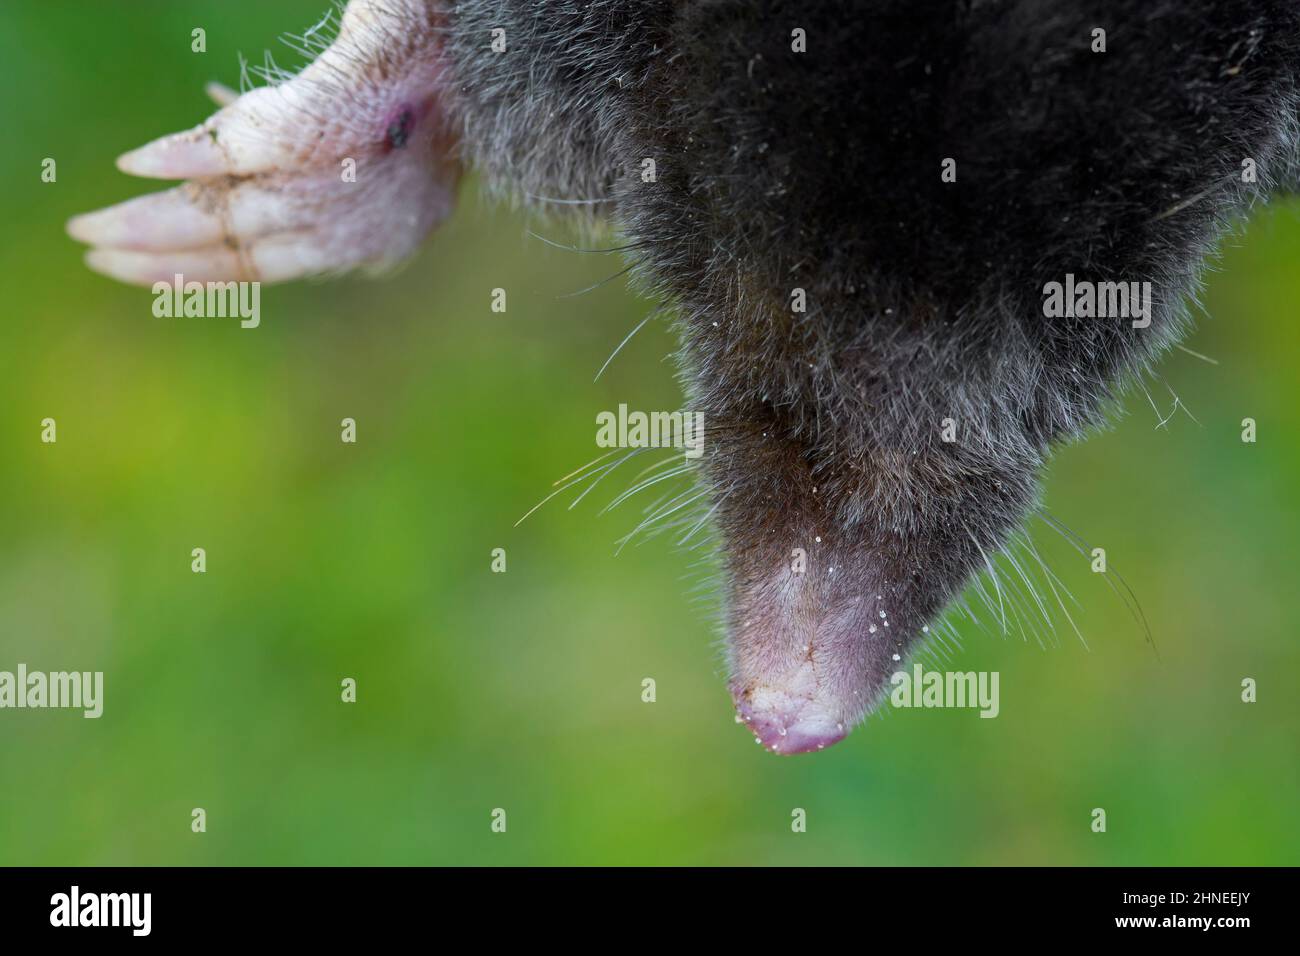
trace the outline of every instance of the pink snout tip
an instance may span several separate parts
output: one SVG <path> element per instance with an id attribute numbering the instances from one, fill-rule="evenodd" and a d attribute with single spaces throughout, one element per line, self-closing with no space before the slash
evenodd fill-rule
<path id="1" fill-rule="evenodd" d="M 732 688 L 737 714 L 737 721 L 745 724 L 754 735 L 758 743 L 771 752 L 786 755 L 817 752 L 845 738 L 849 728 L 844 722 L 829 714 L 814 701 L 804 697 L 793 696 L 775 688 L 763 685 L 744 689 Z"/>

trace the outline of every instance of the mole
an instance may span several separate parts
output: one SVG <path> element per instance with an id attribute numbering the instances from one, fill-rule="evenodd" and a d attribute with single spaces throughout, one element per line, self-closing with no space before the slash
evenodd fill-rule
<path id="1" fill-rule="evenodd" d="M 231 229 L 263 282 L 403 261 L 452 212 L 462 169 L 475 168 L 493 196 L 620 230 L 642 286 L 673 311 L 686 409 L 704 420 L 708 450 L 694 465 L 702 518 L 717 530 L 731 694 L 746 730 L 779 754 L 817 752 L 840 740 L 881 701 L 901 658 L 940 638 L 939 617 L 1018 535 L 1037 506 L 1041 472 L 1056 448 L 1094 431 L 1117 398 L 1192 328 L 1188 304 L 1220 239 L 1255 205 L 1295 190 L 1300 166 L 1300 4 L 1253 0 L 600 0 L 352 0 L 327 29 L 309 30 L 316 59 L 289 80 L 233 96 L 205 123 L 120 156 L 125 173 L 191 183 L 71 220 L 69 233 L 89 245 L 88 266 L 127 283 L 225 280 L 237 266 L 222 241 Z M 1142 311 L 1044 309 L 1044 293 L 1073 275 L 1108 289 L 1143 288 Z M 354 158 L 366 188 L 339 179 L 340 159 Z M 990 600 L 1005 629 L 1013 594 Z M 791 571 L 793 550 L 807 550 L 807 568 Z M 216 197 L 223 175 L 239 185 Z"/>

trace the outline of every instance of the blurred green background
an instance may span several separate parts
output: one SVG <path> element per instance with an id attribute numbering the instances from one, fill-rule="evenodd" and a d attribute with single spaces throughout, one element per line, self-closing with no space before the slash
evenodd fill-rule
<path id="1" fill-rule="evenodd" d="M 690 599 L 695 561 L 663 537 L 613 553 L 640 516 L 634 501 L 602 517 L 599 508 L 628 483 L 616 477 L 570 512 L 559 499 L 513 527 L 555 480 L 594 456 L 594 414 L 624 401 L 640 409 L 678 408 L 668 329 L 652 321 L 593 385 L 594 371 L 651 306 L 615 281 L 579 298 L 560 298 L 617 271 L 617 258 L 576 255 L 528 237 L 526 219 L 482 204 L 469 183 L 457 214 L 397 277 L 264 288 L 261 329 L 243 330 L 232 320 L 154 319 L 151 294 L 92 275 L 62 228 L 67 217 L 158 187 L 115 172 L 115 155 L 207 116 L 204 81 L 238 82 L 238 53 L 298 63 L 274 38 L 315 22 L 324 2 L 84 2 L 0 7 L 3 102 L 0 387 L 0 668 L 104 670 L 105 715 L 96 722 L 71 711 L 0 711 L 0 864 L 1294 864 L 1300 862 L 1300 643 L 1297 638 L 1300 219 L 1293 204 L 1264 211 L 1231 243 L 1208 285 L 1200 331 L 1186 344 L 1218 365 L 1175 351 L 1160 371 L 1190 410 L 1157 429 L 1173 400 L 1153 383 L 1159 414 L 1136 392 L 1116 429 L 1057 456 L 1047 480 L 1047 506 L 1107 553 L 1138 594 L 1159 646 L 1158 658 L 1101 577 L 1039 525 L 1035 536 L 1079 601 L 1087 649 L 1068 631 L 1046 646 L 965 626 L 955 667 L 1001 672 L 1001 717 L 983 721 L 970 711 L 908 711 L 870 720 L 844 743 L 811 758 L 771 757 L 734 724 L 709 614 Z M 509 289 L 509 313 L 489 312 L 492 287 Z M 339 442 L 339 419 L 358 420 L 358 444 Z M 1258 679 L 1259 703 L 1240 703 L 1240 680 Z M 508 549 L 508 573 L 489 572 L 492 548 Z M 359 703 L 340 703 L 339 683 L 356 677 Z M 189 52 L 192 27 L 207 29 L 208 53 Z M 58 420 L 58 444 L 38 441 L 44 417 Z M 1239 441 L 1244 416 L 1258 419 L 1258 443 Z M 207 548 L 208 573 L 191 573 L 190 550 Z M 1090 832 L 1091 808 L 1107 809 L 1108 833 Z M 190 832 L 191 808 L 207 809 L 208 832 Z M 489 831 L 494 807 L 508 810 L 508 833 Z M 642 678 L 657 680 L 658 702 L 641 703 Z M 57 183 L 40 182 L 43 158 L 57 159 Z M 807 833 L 790 832 L 794 807 L 808 811 Z"/>

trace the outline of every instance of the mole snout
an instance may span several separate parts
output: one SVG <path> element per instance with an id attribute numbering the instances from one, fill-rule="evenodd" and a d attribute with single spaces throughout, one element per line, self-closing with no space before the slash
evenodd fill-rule
<path id="1" fill-rule="evenodd" d="M 946 526 L 963 522 L 959 511 L 949 512 L 933 526 L 915 524 L 903 531 L 890 519 L 858 506 L 846 487 L 819 485 L 817 495 L 764 508 L 754 506 L 780 488 L 812 487 L 795 469 L 778 476 L 776 457 L 744 458 L 772 480 L 749 490 L 732 492 L 735 506 L 720 508 L 727 558 L 729 688 L 739 719 L 765 749 L 780 755 L 816 752 L 837 743 L 886 700 L 893 675 L 904 669 L 949 600 L 969 574 L 979 550 L 969 537 L 948 533 Z M 855 522 L 844 517 L 851 511 L 864 516 Z M 726 435 L 718 439 L 725 451 Z"/>
<path id="2" fill-rule="evenodd" d="M 796 754 L 818 751 L 843 739 L 849 728 L 819 700 L 819 690 L 814 665 L 810 661 L 788 674 L 779 684 L 765 683 L 743 688 L 735 684 L 731 687 L 739 721 L 744 722 L 754 734 L 756 741 L 769 751 L 780 754 Z"/>
<path id="3" fill-rule="evenodd" d="M 811 540 L 807 563 L 780 560 L 780 552 L 765 555 L 774 561 L 761 573 L 740 573 L 733 580 L 731 635 L 732 678 L 730 688 L 739 719 L 747 725 L 761 745 L 778 755 L 818 751 L 841 740 L 870 708 L 885 681 L 893 654 L 903 648 L 904 628 L 884 626 L 889 619 L 868 581 L 876 577 L 869 554 L 860 548 L 830 548 Z"/>

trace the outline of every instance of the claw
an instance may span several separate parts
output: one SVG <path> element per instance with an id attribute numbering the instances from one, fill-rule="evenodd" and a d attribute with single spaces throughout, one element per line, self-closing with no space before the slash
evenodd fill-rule
<path id="1" fill-rule="evenodd" d="M 132 285 L 151 286 L 157 282 L 170 282 L 175 274 L 182 274 L 186 280 L 202 282 L 252 278 L 245 275 L 237 252 L 227 247 L 215 246 L 203 249 L 166 252 L 152 252 L 107 248 L 92 249 L 86 253 L 85 262 L 89 268 L 106 276 Z"/>
<path id="2" fill-rule="evenodd" d="M 67 231 L 74 238 L 87 244 L 128 250 L 159 251 L 199 247 L 219 241 L 222 236 L 221 224 L 216 217 L 204 213 L 187 199 L 185 186 L 168 191 L 139 197 L 102 210 L 76 216 L 67 222 Z"/>
<path id="3" fill-rule="evenodd" d="M 283 125 L 285 116 L 293 109 L 288 88 L 263 87 L 251 91 L 216 113 L 204 123 L 189 130 L 165 136 L 120 156 L 117 161 L 118 168 L 127 174 L 149 178 L 183 179 L 230 175 L 250 175 L 290 163 L 293 158 L 292 145 L 266 133 Z"/>
<path id="4" fill-rule="evenodd" d="M 188 184 L 169 190 L 138 197 L 105 209 L 75 216 L 67 224 L 67 231 L 73 238 L 91 245 L 127 250 L 159 252 L 197 248 L 222 242 L 249 241 L 273 232 L 293 231 L 305 225 L 308 207 L 294 200 L 295 191 L 274 191 L 262 188 L 252 182 L 242 182 L 231 188 L 226 184 Z"/>
<path id="5" fill-rule="evenodd" d="M 360 264 L 360 256 L 340 255 L 337 250 L 324 247 L 313 233 L 270 236 L 243 247 L 225 244 L 212 245 L 196 249 L 149 251 L 115 248 L 95 248 L 86 253 L 85 262 L 92 270 L 127 284 L 149 287 L 158 282 L 171 282 L 178 273 L 187 281 L 260 281 L 270 283 L 287 281 L 337 269 L 342 270 Z"/>
<path id="6" fill-rule="evenodd" d="M 211 176 L 226 172 L 227 160 L 215 144 L 215 137 L 210 137 L 200 125 L 189 132 L 169 135 L 119 156 L 115 164 L 123 172 L 134 176 L 165 179 L 181 179 L 193 176 Z"/>

